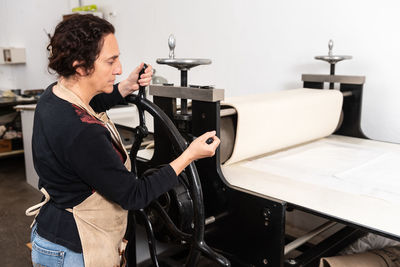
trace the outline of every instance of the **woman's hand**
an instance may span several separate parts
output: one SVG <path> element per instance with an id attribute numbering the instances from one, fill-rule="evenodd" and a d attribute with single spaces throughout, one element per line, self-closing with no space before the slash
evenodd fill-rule
<path id="1" fill-rule="evenodd" d="M 210 132 L 207 132 L 194 140 L 184 152 L 176 159 L 172 162 L 170 164 L 178 176 L 192 161 L 203 158 L 215 156 L 215 151 L 220 143 L 220 139 L 214 134 L 216 134 L 215 130 Z M 210 138 L 214 139 L 211 144 L 207 144 L 206 141 Z"/>
<path id="2" fill-rule="evenodd" d="M 145 73 L 140 76 L 139 78 L 139 74 L 142 69 L 144 65 L 143 61 L 139 66 L 135 68 L 125 80 L 120 82 L 118 86 L 119 91 L 122 97 L 125 97 L 130 94 L 139 89 L 139 85 L 142 86 L 147 86 L 150 84 L 153 73 L 152 66 L 150 65 L 146 68 Z"/>
<path id="3" fill-rule="evenodd" d="M 215 155 L 215 151 L 219 144 L 220 144 L 220 140 L 215 134 L 217 133 L 214 131 L 210 131 L 212 132 L 207 132 L 194 140 L 189 146 L 186 150 L 188 151 L 189 157 L 193 160 L 201 159 L 202 158 L 211 157 Z M 213 142 L 211 144 L 207 144 L 206 142 L 208 138 L 212 138 Z"/>

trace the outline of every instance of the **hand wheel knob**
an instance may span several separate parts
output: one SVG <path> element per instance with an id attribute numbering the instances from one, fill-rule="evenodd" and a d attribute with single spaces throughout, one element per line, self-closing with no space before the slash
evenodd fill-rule
<path id="1" fill-rule="evenodd" d="M 170 51 L 169 54 L 169 58 L 171 59 L 175 58 L 174 51 L 176 44 L 176 40 L 174 36 L 174 35 L 171 34 L 168 39 L 168 43 Z"/>
<path id="2" fill-rule="evenodd" d="M 331 56 L 332 56 L 333 42 L 332 40 L 329 40 L 328 45 L 329 50 L 328 55 Z"/>
<path id="3" fill-rule="evenodd" d="M 211 137 L 207 139 L 206 142 L 208 144 L 209 144 L 213 143 L 214 139 Z"/>

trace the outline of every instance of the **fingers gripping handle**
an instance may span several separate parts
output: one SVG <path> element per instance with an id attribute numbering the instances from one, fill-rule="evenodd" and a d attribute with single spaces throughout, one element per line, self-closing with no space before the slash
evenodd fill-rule
<path id="1" fill-rule="evenodd" d="M 141 80 L 141 75 L 145 73 L 145 71 L 148 66 L 148 65 L 144 63 L 144 65 L 142 69 L 140 71 L 138 75 L 138 79 L 139 89 L 137 101 L 141 101 L 139 100 L 142 99 L 146 98 L 145 86 L 141 86 L 139 82 L 140 78 Z M 145 125 L 145 120 L 144 113 L 142 109 L 138 108 L 140 123 L 141 128 L 142 128 L 146 133 L 143 137 L 147 136 L 147 128 Z"/>
<path id="2" fill-rule="evenodd" d="M 140 78 L 141 80 L 141 75 L 145 73 L 145 71 L 148 66 L 148 65 L 144 63 L 144 64 L 143 68 L 140 71 L 138 75 L 139 92 L 139 94 L 141 97 L 145 97 L 145 86 L 141 86 L 139 83 Z"/>

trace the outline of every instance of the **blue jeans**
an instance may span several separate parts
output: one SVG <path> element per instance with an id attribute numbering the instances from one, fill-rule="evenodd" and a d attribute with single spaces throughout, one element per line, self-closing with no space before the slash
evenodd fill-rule
<path id="1" fill-rule="evenodd" d="M 35 224 L 32 228 L 31 234 L 32 252 L 31 254 L 33 266 L 64 267 L 70 266 L 79 267 L 84 267 L 83 254 L 72 251 L 63 246 L 53 243 L 39 236 L 36 230 L 37 227 L 35 222 Z"/>

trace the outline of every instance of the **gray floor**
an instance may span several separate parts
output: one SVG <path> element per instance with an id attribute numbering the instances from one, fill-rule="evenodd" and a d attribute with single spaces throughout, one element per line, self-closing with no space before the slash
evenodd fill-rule
<path id="1" fill-rule="evenodd" d="M 17 266 L 19 267 L 32 266 L 30 256 L 30 251 L 26 245 L 30 237 L 30 225 L 33 218 L 25 216 L 25 211 L 28 207 L 37 203 L 41 200 L 41 193 L 25 182 L 25 173 L 24 160 L 23 156 L 8 158 L 0 158 L 0 266 L 5 267 L 13 267 Z"/>

